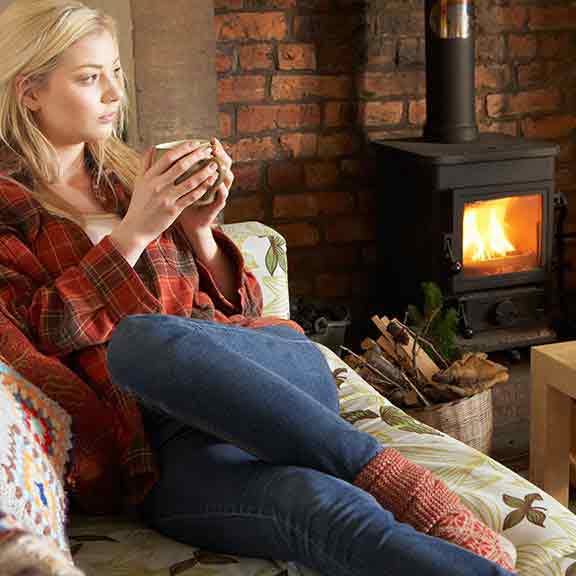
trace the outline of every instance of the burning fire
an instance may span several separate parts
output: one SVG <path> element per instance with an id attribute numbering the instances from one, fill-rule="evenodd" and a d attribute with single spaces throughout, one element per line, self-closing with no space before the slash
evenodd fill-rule
<path id="1" fill-rule="evenodd" d="M 516 248 L 510 241 L 506 232 L 506 215 L 510 197 L 496 200 L 470 204 L 465 207 L 463 223 L 463 250 L 465 262 L 476 262 L 505 257 L 516 252 Z"/>

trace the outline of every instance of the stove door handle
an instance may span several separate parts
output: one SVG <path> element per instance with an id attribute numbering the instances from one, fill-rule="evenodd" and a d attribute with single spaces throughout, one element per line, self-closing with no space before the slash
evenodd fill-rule
<path id="1" fill-rule="evenodd" d="M 444 234 L 444 251 L 445 257 L 449 265 L 450 272 L 454 275 L 459 274 L 463 271 L 463 266 L 461 262 L 454 257 L 453 244 L 453 239 L 452 234 Z"/>

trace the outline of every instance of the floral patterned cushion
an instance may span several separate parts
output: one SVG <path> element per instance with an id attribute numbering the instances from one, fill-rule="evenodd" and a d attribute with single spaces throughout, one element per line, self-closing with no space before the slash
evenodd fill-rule
<path id="1" fill-rule="evenodd" d="M 259 282 L 263 293 L 264 305 L 263 315 L 277 316 L 283 318 L 289 318 L 288 274 L 287 265 L 286 240 L 273 229 L 258 222 L 245 222 L 240 224 L 223 225 L 222 229 L 238 246 L 243 254 L 246 266 L 254 275 Z"/>
<path id="2" fill-rule="evenodd" d="M 351 370 L 329 349 L 319 345 L 334 373 L 339 388 L 341 415 L 355 426 L 372 434 L 384 444 L 395 447 L 407 457 L 429 468 L 439 475 L 485 523 L 505 535 L 516 547 L 518 555 L 517 568 L 519 576 L 576 576 L 576 516 L 528 481 L 481 453 L 415 420 L 377 394 L 361 377 Z M 312 572 L 295 564 L 211 553 L 172 541 L 126 518 L 97 518 L 75 517 L 70 530 L 71 548 L 77 562 L 91 576 L 170 576 L 176 574 L 203 576 L 312 576 Z M 285 241 L 272 229 L 256 222 L 224 225 L 224 230 L 236 241 L 245 255 L 246 263 L 260 281 L 265 299 L 265 313 L 289 317 Z"/>
<path id="3" fill-rule="evenodd" d="M 67 549 L 65 526 L 66 502 L 62 480 L 70 446 L 70 416 L 36 387 L 0 360 L 0 460 L 0 510 L 4 518 L 0 531 L 7 532 L 9 514 L 16 519 L 20 527 L 38 535 L 50 537 L 63 551 Z"/>

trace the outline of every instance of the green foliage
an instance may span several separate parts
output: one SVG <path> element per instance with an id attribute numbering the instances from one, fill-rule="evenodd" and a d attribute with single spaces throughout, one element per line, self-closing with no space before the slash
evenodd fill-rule
<path id="1" fill-rule="evenodd" d="M 408 324 L 414 332 L 430 341 L 436 349 L 449 363 L 461 357 L 456 343 L 456 336 L 459 319 L 457 310 L 451 307 L 446 308 L 441 290 L 434 282 L 423 282 L 421 286 L 423 298 L 422 310 L 414 305 L 409 305 L 407 309 Z M 426 350 L 427 346 L 424 342 L 423 346 Z"/>

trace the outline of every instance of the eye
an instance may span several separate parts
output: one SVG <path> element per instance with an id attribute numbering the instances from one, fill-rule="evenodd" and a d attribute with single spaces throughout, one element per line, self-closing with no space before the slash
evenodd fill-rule
<path id="1" fill-rule="evenodd" d="M 98 76 L 97 74 L 92 74 L 94 75 L 91 75 L 80 78 L 80 82 L 84 84 L 92 84 L 97 80 Z"/>
<path id="2" fill-rule="evenodd" d="M 122 69 L 121 67 L 117 67 L 114 71 L 115 75 L 117 76 L 121 76 L 122 74 Z"/>

